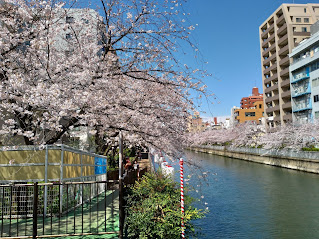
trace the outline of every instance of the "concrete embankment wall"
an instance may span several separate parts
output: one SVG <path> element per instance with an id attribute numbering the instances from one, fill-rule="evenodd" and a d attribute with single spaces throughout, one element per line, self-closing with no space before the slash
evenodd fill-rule
<path id="1" fill-rule="evenodd" d="M 223 146 L 204 146 L 200 147 L 192 147 L 188 149 L 195 151 L 212 154 L 234 158 L 258 163 L 291 169 L 314 173 L 319 174 L 319 152 L 301 152 L 289 150 L 269 150 L 261 149 L 239 148 L 230 148 Z"/>

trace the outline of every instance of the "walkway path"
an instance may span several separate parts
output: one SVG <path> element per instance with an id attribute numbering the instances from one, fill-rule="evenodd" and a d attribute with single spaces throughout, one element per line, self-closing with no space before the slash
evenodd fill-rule
<path id="1" fill-rule="evenodd" d="M 102 193 L 97 197 L 91 200 L 91 203 L 85 203 L 83 206 L 83 217 L 82 214 L 82 206 L 80 206 L 74 210 L 71 210 L 68 214 L 61 217 L 49 217 L 45 219 L 43 224 L 43 219 L 41 216 L 38 220 L 38 224 L 37 231 L 39 236 L 44 235 L 66 235 L 62 238 L 68 238 L 72 239 L 79 238 L 118 238 L 118 234 L 113 234 L 93 236 L 80 236 L 74 237 L 67 236 L 67 234 L 91 233 L 106 232 L 119 232 L 119 197 L 118 190 L 107 190 L 106 195 Z M 17 231 L 19 231 L 19 236 L 32 235 L 32 218 L 27 220 L 23 219 L 15 220 L 17 219 L 11 220 L 11 237 L 17 236 Z M 4 220 L 3 231 L 4 232 L 3 237 L 9 237 L 9 220 Z"/>
<path id="2" fill-rule="evenodd" d="M 151 168 L 150 159 L 141 159 L 138 161 L 140 170 L 141 170 L 145 168 L 147 168 L 147 171 L 150 172 L 151 170 Z"/>

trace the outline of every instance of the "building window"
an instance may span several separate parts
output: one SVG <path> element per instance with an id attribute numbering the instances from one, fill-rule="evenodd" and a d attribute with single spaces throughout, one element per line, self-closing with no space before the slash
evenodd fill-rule
<path id="1" fill-rule="evenodd" d="M 313 79 L 312 82 L 312 87 L 314 88 L 319 86 L 319 78 L 315 78 L 317 79 Z"/>
<path id="2" fill-rule="evenodd" d="M 261 103 L 260 105 L 259 103 L 259 109 L 263 108 L 262 107 Z"/>
<path id="3" fill-rule="evenodd" d="M 306 7 L 305 9 L 304 7 L 304 13 L 308 12 L 307 11 Z"/>
<path id="4" fill-rule="evenodd" d="M 314 102 L 318 102 L 319 100 L 319 95 L 314 95 Z"/>
<path id="5" fill-rule="evenodd" d="M 309 18 L 304 18 L 304 22 L 307 23 L 309 23 Z"/>
<path id="6" fill-rule="evenodd" d="M 319 119 L 319 111 L 316 111 L 315 114 L 315 118 L 318 119 Z"/>
<path id="7" fill-rule="evenodd" d="M 296 18 L 296 22 L 301 22 L 301 18 Z"/>
<path id="8" fill-rule="evenodd" d="M 245 117 L 251 117 L 255 116 L 255 112 L 245 112 Z"/>
<path id="9" fill-rule="evenodd" d="M 318 62 L 316 62 L 312 64 L 311 67 L 311 71 L 314 71 L 318 69 L 319 67 L 319 66 Z"/>
<path id="10" fill-rule="evenodd" d="M 307 32 L 307 27 L 302 27 L 302 32 Z"/>
<path id="11" fill-rule="evenodd" d="M 66 23 L 74 23 L 74 17 L 66 16 Z"/>

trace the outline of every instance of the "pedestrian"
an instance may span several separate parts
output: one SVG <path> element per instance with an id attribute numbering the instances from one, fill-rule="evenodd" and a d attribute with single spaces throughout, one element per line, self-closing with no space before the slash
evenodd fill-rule
<path id="1" fill-rule="evenodd" d="M 128 170 L 132 169 L 132 165 L 130 160 L 128 156 L 126 159 L 125 169 Z"/>

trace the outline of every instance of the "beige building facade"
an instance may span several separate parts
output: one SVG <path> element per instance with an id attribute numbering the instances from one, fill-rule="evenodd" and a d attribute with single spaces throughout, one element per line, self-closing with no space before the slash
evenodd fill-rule
<path id="1" fill-rule="evenodd" d="M 283 4 L 259 27 L 261 58 L 264 104 L 264 109 L 267 127 L 276 127 L 292 121 L 292 114 L 291 97 L 289 71 L 290 60 L 288 54 L 292 53 L 292 49 L 298 45 L 302 41 L 310 37 L 310 26 L 319 20 L 319 4 Z"/>
<path id="2" fill-rule="evenodd" d="M 200 132 L 206 130 L 207 126 L 205 122 L 203 122 L 202 118 L 200 116 L 199 112 L 195 112 L 194 115 L 190 116 L 189 115 L 188 124 L 188 132 L 192 132 L 192 133 L 196 132 Z"/>

